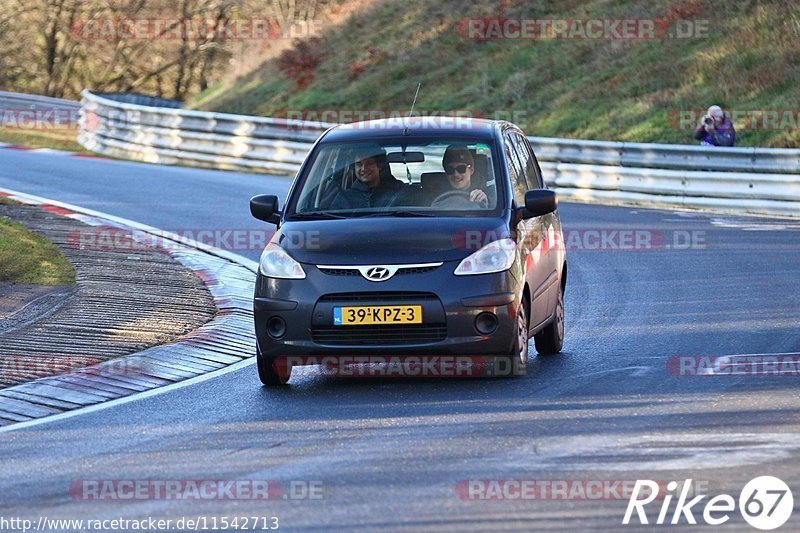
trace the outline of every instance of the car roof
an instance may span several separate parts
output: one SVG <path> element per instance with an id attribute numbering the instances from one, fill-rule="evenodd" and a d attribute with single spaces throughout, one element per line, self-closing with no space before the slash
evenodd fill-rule
<path id="1" fill-rule="evenodd" d="M 464 138 L 486 140 L 494 139 L 505 124 L 511 125 L 503 121 L 466 117 L 450 116 L 416 116 L 408 118 L 400 117 L 367 121 L 338 125 L 332 128 L 325 134 L 323 142 L 342 142 L 397 137 L 423 137 Z"/>

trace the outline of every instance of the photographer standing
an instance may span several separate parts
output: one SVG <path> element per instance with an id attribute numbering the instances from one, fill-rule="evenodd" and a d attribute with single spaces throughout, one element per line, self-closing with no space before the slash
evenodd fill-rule
<path id="1" fill-rule="evenodd" d="M 697 127 L 694 134 L 694 139 L 700 140 L 702 146 L 733 146 L 735 139 L 735 133 L 732 121 L 728 115 L 724 113 L 720 106 L 714 105 L 709 107 L 706 115 L 702 117 L 700 124 Z"/>

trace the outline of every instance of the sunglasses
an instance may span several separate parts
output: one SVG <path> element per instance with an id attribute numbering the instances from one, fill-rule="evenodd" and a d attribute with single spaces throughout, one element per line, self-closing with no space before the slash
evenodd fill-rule
<path id="1" fill-rule="evenodd" d="M 447 166 L 444 168 L 446 175 L 451 175 L 457 172 L 457 173 L 462 174 L 466 172 L 467 168 L 472 165 L 462 164 L 454 167 L 452 166 Z"/>

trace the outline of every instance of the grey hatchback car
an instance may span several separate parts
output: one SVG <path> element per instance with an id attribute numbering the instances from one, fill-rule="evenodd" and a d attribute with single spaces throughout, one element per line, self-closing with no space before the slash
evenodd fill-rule
<path id="1" fill-rule="evenodd" d="M 509 122 L 445 117 L 371 121 L 333 127 L 317 140 L 298 172 L 281 210 L 276 196 L 262 195 L 250 199 L 251 215 L 278 228 L 261 256 L 255 287 L 254 308 L 258 371 L 264 385 L 287 384 L 293 366 L 319 363 L 323 358 L 339 361 L 369 361 L 368 356 L 427 357 L 448 354 L 510 363 L 514 375 L 524 373 L 531 336 L 539 354 L 559 353 L 564 342 L 564 295 L 567 278 L 567 261 L 555 193 L 547 188 L 531 145 L 518 127 Z"/>

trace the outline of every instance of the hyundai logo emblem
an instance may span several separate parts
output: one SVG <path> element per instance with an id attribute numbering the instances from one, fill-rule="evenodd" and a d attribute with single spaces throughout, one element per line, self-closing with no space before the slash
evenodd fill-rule
<path id="1" fill-rule="evenodd" d="M 371 281 L 383 281 L 387 280 L 393 276 L 394 271 L 386 267 L 376 266 L 378 267 L 371 267 L 362 272 L 365 278 Z"/>

